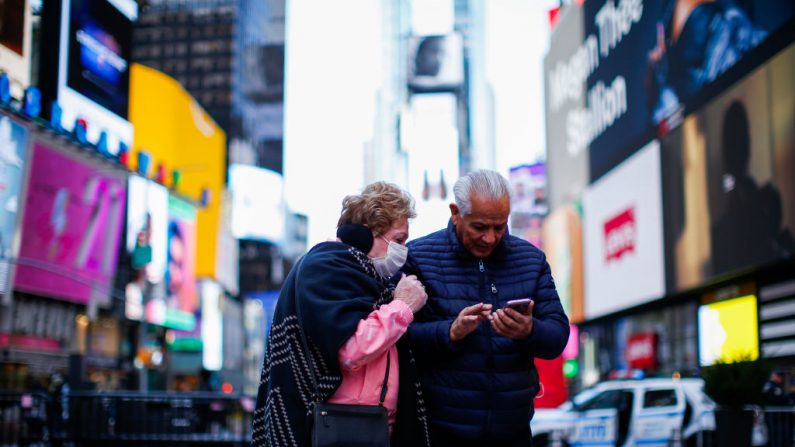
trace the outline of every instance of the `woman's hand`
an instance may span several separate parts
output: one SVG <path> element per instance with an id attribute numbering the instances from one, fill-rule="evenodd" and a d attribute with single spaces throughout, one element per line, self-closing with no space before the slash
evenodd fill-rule
<path id="1" fill-rule="evenodd" d="M 425 304 L 427 300 L 427 294 L 425 291 L 424 287 L 414 274 L 409 276 L 403 274 L 395 289 L 394 294 L 394 299 L 401 301 L 408 305 L 411 310 L 415 313 L 421 309 Z"/>

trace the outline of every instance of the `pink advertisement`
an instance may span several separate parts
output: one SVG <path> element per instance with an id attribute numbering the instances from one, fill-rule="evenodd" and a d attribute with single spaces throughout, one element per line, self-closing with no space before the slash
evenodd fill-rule
<path id="1" fill-rule="evenodd" d="M 165 299 L 158 297 L 151 298 L 146 305 L 146 320 L 151 323 L 184 331 L 196 331 L 196 323 L 195 312 L 198 307 L 195 273 L 196 253 L 196 207 L 188 202 L 173 196 L 168 196 L 168 224 L 167 263 L 165 273 L 166 292 Z"/>
<path id="2" fill-rule="evenodd" d="M 94 299 L 101 304 L 109 302 L 109 295 L 117 261 L 126 193 L 124 179 L 109 170 L 103 170 L 47 147 L 38 141 L 34 148 L 24 215 L 20 260 L 16 272 L 15 287 L 24 291 L 84 304 Z"/>

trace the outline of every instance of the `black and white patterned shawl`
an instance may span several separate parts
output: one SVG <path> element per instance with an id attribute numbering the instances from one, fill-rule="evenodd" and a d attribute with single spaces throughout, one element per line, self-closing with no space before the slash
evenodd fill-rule
<path id="1" fill-rule="evenodd" d="M 336 391 L 342 380 L 338 359 L 339 350 L 354 333 L 360 320 L 364 319 L 376 308 L 392 299 L 393 287 L 375 271 L 369 257 L 355 248 L 339 242 L 325 242 L 313 247 L 286 278 L 275 309 L 272 325 L 267 339 L 265 356 L 253 422 L 252 446 L 285 447 L 301 447 L 310 445 L 312 403 L 317 399 L 325 401 Z M 427 425 L 421 391 L 415 376 L 404 383 L 404 367 L 408 375 L 415 370 L 409 349 L 400 349 L 401 375 L 399 405 L 411 406 L 416 415 L 400 426 L 424 438 L 424 442 L 415 445 L 427 444 Z M 316 396 L 310 377 L 309 360 L 314 364 L 320 396 Z M 304 352 L 299 325 L 307 336 L 310 352 Z M 300 301 L 302 318 L 300 322 L 295 307 L 296 294 Z"/>

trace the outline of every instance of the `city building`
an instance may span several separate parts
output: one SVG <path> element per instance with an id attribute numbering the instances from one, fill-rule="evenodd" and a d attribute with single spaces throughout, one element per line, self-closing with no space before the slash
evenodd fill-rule
<path id="1" fill-rule="evenodd" d="M 133 61 L 159 70 L 175 78 L 210 114 L 229 136 L 230 161 L 261 166 L 282 173 L 282 124 L 284 61 L 284 0 L 257 1 L 253 0 L 149 0 L 142 2 L 139 20 L 135 23 L 133 43 Z"/>
<path id="2" fill-rule="evenodd" d="M 696 375 L 712 363 L 767 358 L 791 379 L 795 374 L 795 268 L 795 189 L 790 174 L 795 168 L 792 121 L 795 102 L 791 80 L 795 69 L 795 10 L 791 2 L 773 1 L 698 9 L 724 24 L 730 17 L 742 17 L 745 39 L 726 46 L 698 46 L 686 30 L 693 15 L 677 15 L 669 8 L 621 2 L 621 13 L 612 1 L 567 2 L 558 13 L 544 67 L 550 215 L 543 228 L 553 245 L 548 252 L 558 287 L 574 323 L 579 324 L 579 373 L 572 381 L 577 389 L 607 378 Z"/>

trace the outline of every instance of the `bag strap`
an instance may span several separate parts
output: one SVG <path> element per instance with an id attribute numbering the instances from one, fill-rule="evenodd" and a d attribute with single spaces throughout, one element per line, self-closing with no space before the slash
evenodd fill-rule
<path id="1" fill-rule="evenodd" d="M 298 326 L 302 341 L 303 346 L 307 356 L 307 363 L 309 367 L 310 376 L 315 392 L 316 402 L 320 402 L 319 395 L 319 388 L 315 374 L 315 369 L 312 361 L 307 339 L 306 335 L 303 330 L 300 306 L 300 301 L 298 298 L 298 280 L 300 275 L 304 257 L 302 257 L 295 266 L 297 269 L 295 279 L 294 296 L 297 316 L 299 321 Z M 390 366 L 390 353 L 388 349 L 387 354 L 387 364 L 385 370 L 384 379 L 380 396 L 379 405 L 383 406 L 388 389 L 388 381 Z"/>

